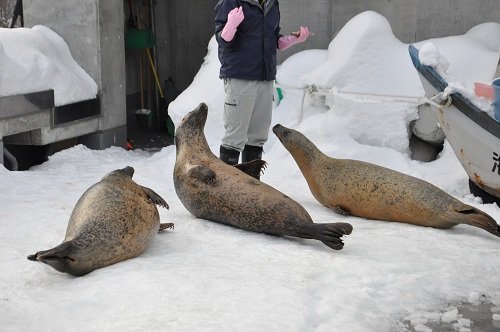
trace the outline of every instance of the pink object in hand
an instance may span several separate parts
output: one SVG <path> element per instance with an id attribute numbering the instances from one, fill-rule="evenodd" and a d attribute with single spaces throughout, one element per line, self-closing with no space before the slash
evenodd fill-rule
<path id="1" fill-rule="evenodd" d="M 283 50 L 287 49 L 293 45 L 304 42 L 309 36 L 310 34 L 309 30 L 307 27 L 303 27 L 301 26 L 298 32 L 292 33 L 292 35 L 286 36 L 282 36 L 278 41 L 278 49 Z"/>
<path id="2" fill-rule="evenodd" d="M 492 86 L 487 84 L 476 82 L 474 84 L 474 91 L 477 96 L 486 98 L 487 99 L 492 100 L 493 98 L 494 91 Z"/>
<path id="3" fill-rule="evenodd" d="M 228 13 L 228 16 L 226 24 L 223 29 L 221 33 L 221 37 L 227 42 L 231 42 L 234 37 L 235 36 L 237 27 L 240 25 L 244 18 L 244 14 L 241 6 L 236 8 L 235 8 Z"/>

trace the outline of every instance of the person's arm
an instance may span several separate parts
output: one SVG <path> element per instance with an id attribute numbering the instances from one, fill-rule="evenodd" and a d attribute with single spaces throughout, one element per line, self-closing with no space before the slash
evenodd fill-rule
<path id="1" fill-rule="evenodd" d="M 280 50 L 284 50 L 296 44 L 304 42 L 309 37 L 310 33 L 308 27 L 305 27 L 301 26 L 298 32 L 287 36 L 283 36 L 278 39 L 278 49 Z"/>
<path id="2" fill-rule="evenodd" d="M 225 40 L 227 42 L 231 42 L 236 34 L 237 28 L 240 25 L 244 18 L 243 8 L 241 6 L 237 8 L 235 8 L 228 13 L 227 23 L 225 25 L 221 32 L 221 38 Z"/>
<path id="3" fill-rule="evenodd" d="M 234 41 L 234 34 L 232 39 L 228 41 L 221 36 L 221 35 L 225 28 L 229 20 L 229 13 L 238 9 L 237 4 L 235 0 L 223 0 L 218 3 L 215 8 L 215 36 L 217 41 L 221 46 L 226 47 L 230 46 Z M 231 23 L 232 26 L 236 23 Z M 234 28 L 235 29 L 237 28 L 237 24 Z M 230 27 L 226 28 L 229 29 Z"/>

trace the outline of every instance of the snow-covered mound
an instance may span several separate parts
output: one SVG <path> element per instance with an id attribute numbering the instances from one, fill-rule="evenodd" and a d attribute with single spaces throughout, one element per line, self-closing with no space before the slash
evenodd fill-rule
<path id="1" fill-rule="evenodd" d="M 97 94 L 97 84 L 74 60 L 66 43 L 59 35 L 45 26 L 38 25 L 31 28 L 18 28 L 12 29 L 0 28 L 0 97 L 41 91 L 50 89 L 54 90 L 55 105 L 58 106 L 95 98 Z"/>

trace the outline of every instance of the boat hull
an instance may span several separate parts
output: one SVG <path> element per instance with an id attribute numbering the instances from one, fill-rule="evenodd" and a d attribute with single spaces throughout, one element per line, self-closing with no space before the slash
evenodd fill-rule
<path id="1" fill-rule="evenodd" d="M 478 187 L 500 200 L 500 124 L 486 113 L 479 109 L 463 96 L 457 93 L 450 95 L 451 101 L 449 105 L 440 106 L 431 104 L 440 126 L 457 157 L 472 182 Z M 418 50 L 410 45 L 410 55 L 419 75 L 427 97 L 431 98 L 444 91 L 447 85 L 446 81 L 431 67 L 422 65 L 418 59 Z"/>

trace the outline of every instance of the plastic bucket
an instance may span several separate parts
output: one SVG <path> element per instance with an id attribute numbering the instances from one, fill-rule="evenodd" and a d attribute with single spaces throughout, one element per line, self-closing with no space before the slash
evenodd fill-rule
<path id="1" fill-rule="evenodd" d="M 500 122 L 500 78 L 496 78 L 498 79 L 493 80 L 491 84 L 494 90 L 494 97 L 493 101 L 494 113 L 495 119 Z"/>
<path id="2" fill-rule="evenodd" d="M 131 48 L 140 49 L 151 48 L 154 44 L 154 35 L 152 31 L 148 29 L 137 29 L 131 28 L 126 31 L 125 36 L 125 48 Z"/>
<path id="3" fill-rule="evenodd" d="M 137 123 L 140 129 L 148 129 L 152 128 L 153 120 L 153 112 L 147 109 L 139 109 L 135 111 L 136 119 Z"/>

